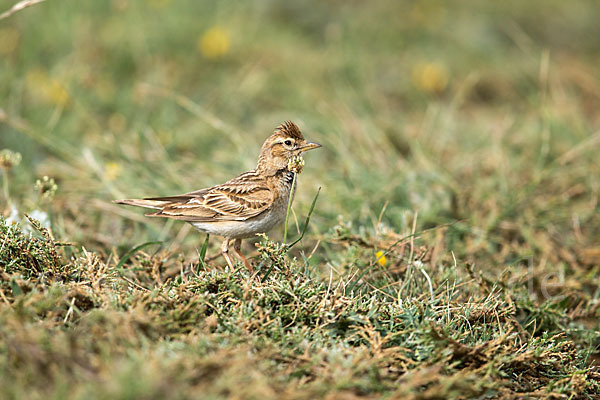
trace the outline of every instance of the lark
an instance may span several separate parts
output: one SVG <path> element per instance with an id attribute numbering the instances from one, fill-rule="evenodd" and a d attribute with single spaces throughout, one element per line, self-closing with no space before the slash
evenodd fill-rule
<path id="1" fill-rule="evenodd" d="M 318 143 L 310 142 L 305 139 L 297 125 L 287 120 L 278 127 L 275 131 L 264 143 L 260 151 L 256 168 L 240 175 L 222 184 L 174 196 L 119 200 L 115 203 L 147 208 L 156 210 L 145 216 L 172 218 L 190 223 L 200 232 L 225 237 L 220 250 L 228 265 L 233 269 L 233 264 L 229 254 L 230 245 L 233 241 L 233 248 L 248 269 L 253 273 L 253 267 L 241 252 L 242 239 L 253 237 L 259 233 L 266 233 L 282 222 L 285 218 L 290 197 L 295 191 L 294 173 L 300 173 L 303 165 L 302 153 L 322 146 Z"/>

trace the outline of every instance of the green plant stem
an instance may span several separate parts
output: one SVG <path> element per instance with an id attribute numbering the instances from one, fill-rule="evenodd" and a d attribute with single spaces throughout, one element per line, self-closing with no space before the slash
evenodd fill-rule
<path id="1" fill-rule="evenodd" d="M 292 201 L 294 194 L 295 190 L 297 173 L 295 171 L 294 173 L 291 190 L 289 196 L 287 209 L 284 227 L 284 234 L 283 243 L 285 246 L 287 238 L 288 223 L 291 207 Z"/>
<path id="2" fill-rule="evenodd" d="M 305 234 L 307 229 L 313 212 L 321 189 L 321 187 L 319 187 L 317 192 L 314 198 L 313 199 L 309 212 L 305 221 L 304 228 L 303 228 L 300 236 L 288 246 L 287 247 L 288 249 L 292 247 L 297 243 L 302 240 Z"/>
<path id="3" fill-rule="evenodd" d="M 200 267 L 201 266 L 205 271 L 209 269 L 208 268 L 205 261 L 209 240 L 210 235 L 208 234 L 207 234 L 204 242 L 199 255 L 199 267 Z M 199 268 L 198 269 L 197 273 L 199 273 L 200 272 Z"/>

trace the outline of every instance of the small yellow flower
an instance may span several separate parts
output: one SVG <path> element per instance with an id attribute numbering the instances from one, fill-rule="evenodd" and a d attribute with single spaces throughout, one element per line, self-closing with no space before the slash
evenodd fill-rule
<path id="1" fill-rule="evenodd" d="M 7 55 L 13 52 L 17 47 L 19 42 L 20 36 L 18 31 L 13 28 L 8 27 L 0 29 L 0 55 Z"/>
<path id="2" fill-rule="evenodd" d="M 33 96 L 38 98 L 45 102 L 63 107 L 67 105 L 70 99 L 69 94 L 64 86 L 56 79 L 49 76 L 45 70 L 37 68 L 35 68 L 28 71 L 26 75 L 26 82 L 28 89 Z"/>
<path id="3" fill-rule="evenodd" d="M 222 57 L 228 53 L 231 43 L 229 31 L 223 29 L 218 27 L 212 27 L 203 33 L 203 34 L 198 41 L 197 45 L 200 52 L 206 59 L 217 59 Z"/>
<path id="4" fill-rule="evenodd" d="M 383 251 L 379 251 L 376 253 L 377 261 L 381 266 L 385 267 L 386 265 L 386 256 L 385 256 Z"/>
<path id="5" fill-rule="evenodd" d="M 423 91 L 430 93 L 440 93 L 445 89 L 448 83 L 448 73 L 446 68 L 443 64 L 434 62 L 428 63 L 421 63 L 414 66 L 412 73 L 412 81 L 415 86 Z"/>
<path id="6" fill-rule="evenodd" d="M 116 179 L 121 173 L 123 169 L 123 167 L 119 164 L 115 162 L 110 162 L 106 164 L 105 169 L 105 175 L 107 180 L 112 181 Z"/>
<path id="7" fill-rule="evenodd" d="M 52 80 L 50 85 L 48 89 L 47 96 L 50 102 L 58 106 L 63 107 L 67 105 L 70 99 L 67 91 L 65 87 L 56 80 Z"/>

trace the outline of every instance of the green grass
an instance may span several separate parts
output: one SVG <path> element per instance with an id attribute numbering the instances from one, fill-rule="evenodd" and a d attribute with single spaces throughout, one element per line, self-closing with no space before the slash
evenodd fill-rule
<path id="1" fill-rule="evenodd" d="M 23 155 L 20 164 L 1 169 L 10 200 L 2 192 L 0 230 L 0 387 L 4 398 L 374 398 L 378 397 L 415 399 L 520 398 L 592 399 L 600 395 L 600 248 L 599 175 L 600 85 L 597 10 L 595 1 L 461 2 L 452 5 L 437 0 L 354 2 L 201 2 L 168 0 L 69 2 L 49 0 L 0 21 L 0 146 Z M 111 199 L 180 193 L 216 184 L 254 166 L 261 143 L 280 122 L 290 119 L 298 123 L 307 138 L 324 146 L 306 156 L 286 237 L 290 243 L 303 236 L 290 250 L 282 245 L 283 227 L 244 246 L 258 272 L 254 280 L 241 264 L 230 271 L 221 258 L 201 263 L 198 258 L 218 253 L 219 239 L 211 237 L 206 249 L 204 235 L 179 222 L 144 218 L 140 211 L 111 204 Z M 0 0 L 0 13 L 15 2 Z"/>

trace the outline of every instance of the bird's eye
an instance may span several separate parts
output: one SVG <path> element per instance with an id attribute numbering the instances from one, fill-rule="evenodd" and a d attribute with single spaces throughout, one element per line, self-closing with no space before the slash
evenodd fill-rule
<path id="1" fill-rule="evenodd" d="M 290 140 L 285 140 L 284 143 L 286 146 L 292 146 L 292 141 Z"/>

